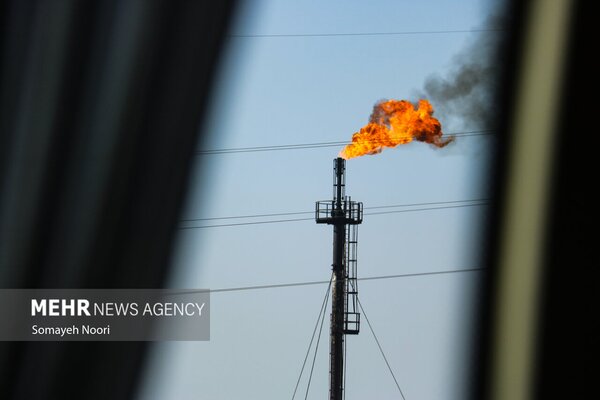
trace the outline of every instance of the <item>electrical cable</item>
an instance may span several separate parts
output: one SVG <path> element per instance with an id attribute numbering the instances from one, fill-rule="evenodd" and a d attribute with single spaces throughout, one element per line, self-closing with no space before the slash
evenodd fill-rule
<path id="1" fill-rule="evenodd" d="M 233 216 L 198 218 L 193 218 L 181 219 L 180 222 L 209 221 L 215 220 L 236 219 L 243 219 L 265 217 L 285 216 L 294 215 L 300 215 L 313 214 L 316 212 L 314 211 L 289 212 L 277 213 L 257 214 Z M 365 207 L 362 209 L 367 210 L 388 208 L 409 207 L 431 205 L 437 205 L 461 203 L 474 202 L 485 202 L 490 200 L 486 198 L 479 199 L 459 200 L 448 201 L 428 202 L 414 203 L 410 203 L 391 205 L 375 206 Z"/>
<path id="2" fill-rule="evenodd" d="M 414 209 L 402 210 L 386 211 L 369 213 L 363 214 L 367 216 L 377 215 L 392 214 L 408 212 L 427 211 L 432 210 L 452 208 L 457 208 L 477 206 L 484 205 L 488 205 L 488 202 L 479 202 L 479 203 L 459 205 L 448 206 L 442 207 L 424 208 Z"/>
<path id="3" fill-rule="evenodd" d="M 386 32 L 360 32 L 354 33 L 350 32 L 344 33 L 311 33 L 289 34 L 232 34 L 226 36 L 230 38 L 282 38 L 305 37 L 328 37 L 359 36 L 386 36 L 409 35 L 436 34 L 476 33 L 487 32 L 501 32 L 506 29 L 500 28 L 482 28 L 480 29 L 456 30 L 441 30 L 419 31 L 408 31 Z"/>
<path id="4" fill-rule="evenodd" d="M 197 218 L 181 219 L 180 222 L 205 221 L 217 220 L 234 219 L 243 219 L 264 217 L 285 216 L 291 215 L 314 214 L 314 211 L 304 211 L 302 212 L 290 212 L 278 213 L 256 214 L 251 215 L 231 216 L 219 217 Z"/>
<path id="5" fill-rule="evenodd" d="M 200 150 L 193 153 L 196 155 L 213 155 L 222 154 L 243 153 L 254 152 L 273 151 L 288 150 L 309 149 L 331 147 L 344 146 L 350 143 L 349 141 L 345 140 L 346 141 L 322 142 L 306 143 L 298 144 L 274 145 L 231 148 Z M 491 134 L 495 131 L 489 129 L 487 130 L 480 130 L 446 133 L 450 135 L 457 137 L 464 137 L 486 135 Z"/>
<path id="6" fill-rule="evenodd" d="M 288 222 L 314 220 L 314 218 L 299 218 L 297 219 L 285 219 L 279 220 L 261 221 L 247 222 L 239 223 L 223 224 L 207 225 L 183 227 L 177 228 L 180 230 L 201 229 L 210 228 L 224 227 L 241 226 L 249 225 L 268 224 Z"/>
<path id="7" fill-rule="evenodd" d="M 261 285 L 237 287 L 214 289 L 181 289 L 181 291 L 168 293 L 169 295 L 188 294 L 210 292 L 211 294 L 215 293 L 254 290 L 270 289 L 303 286 L 326 284 L 331 281 L 306 281 L 304 282 L 300 282 L 276 284 Z M 486 268 L 481 267 L 476 267 L 472 268 L 465 268 L 450 270 L 435 271 L 411 273 L 388 275 L 356 278 L 359 281 L 390 279 L 410 277 L 425 276 L 459 273 L 481 271 Z"/>
<path id="8" fill-rule="evenodd" d="M 181 230 L 200 229 L 224 227 L 243 226 L 249 225 L 268 224 L 290 222 L 315 220 L 312 217 L 310 218 L 297 218 L 262 221 L 242 222 L 238 223 L 218 224 L 207 225 L 191 226 L 177 227 Z M 392 214 L 410 212 L 427 211 L 445 209 L 469 207 L 476 206 L 485 205 L 489 204 L 486 202 L 479 202 L 474 204 L 456 205 L 433 207 L 403 210 L 388 211 L 382 212 L 365 213 L 364 216 L 375 215 Z"/>

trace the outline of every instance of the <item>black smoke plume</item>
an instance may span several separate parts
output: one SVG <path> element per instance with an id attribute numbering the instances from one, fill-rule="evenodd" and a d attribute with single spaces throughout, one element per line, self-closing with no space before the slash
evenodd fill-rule
<path id="1" fill-rule="evenodd" d="M 506 18 L 499 16 L 488 17 L 484 30 L 462 51 L 454 57 L 452 66 L 447 74 L 443 76 L 436 74 L 429 76 L 424 84 L 423 90 L 419 95 L 430 100 L 435 108 L 436 116 L 446 119 L 458 119 L 465 127 L 475 129 L 491 129 L 495 124 L 495 106 L 494 101 L 500 74 L 500 63 L 497 56 L 500 52 L 504 30 L 507 24 Z"/>

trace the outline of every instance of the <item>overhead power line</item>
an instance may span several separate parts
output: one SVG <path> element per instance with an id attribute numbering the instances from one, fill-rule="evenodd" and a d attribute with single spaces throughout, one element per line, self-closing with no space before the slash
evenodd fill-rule
<path id="1" fill-rule="evenodd" d="M 363 215 L 370 216 L 377 215 L 392 214 L 410 212 L 425 211 L 442 209 L 457 208 L 469 207 L 485 205 L 490 204 L 487 202 L 477 202 L 479 203 L 468 204 L 464 204 L 448 206 L 439 207 L 425 208 L 398 210 L 378 212 L 366 213 Z"/>
<path id="2" fill-rule="evenodd" d="M 234 38 L 282 38 L 305 37 L 333 37 L 356 36 L 387 36 L 410 35 L 441 34 L 477 33 L 488 32 L 500 32 L 505 31 L 505 29 L 499 28 L 483 28 L 481 29 L 455 30 L 439 30 L 417 31 L 378 32 L 363 32 L 331 33 L 319 33 L 277 34 L 231 34 L 227 37 Z"/>
<path id="3" fill-rule="evenodd" d="M 430 276 L 450 274 L 474 272 L 485 270 L 485 268 L 479 267 L 472 268 L 465 268 L 450 270 L 435 271 L 411 273 L 388 275 L 357 278 L 360 281 L 381 280 L 425 276 Z M 328 284 L 330 281 L 321 280 L 323 281 L 311 281 L 287 283 L 262 285 L 212 289 L 208 290 L 212 294 L 213 293 L 231 292 L 255 290 L 260 290 L 281 288 L 290 287 L 306 286 Z M 182 290 L 181 294 L 188 294 L 198 292 L 206 292 L 206 290 Z"/>
<path id="4" fill-rule="evenodd" d="M 178 292 L 170 292 L 168 296 L 179 295 L 184 295 L 198 293 L 215 293 L 232 292 L 256 290 L 275 289 L 281 288 L 329 284 L 330 281 L 320 280 L 322 281 L 310 281 L 286 283 L 261 285 L 248 286 L 224 288 L 210 289 L 182 289 Z M 471 268 L 464 268 L 449 270 L 434 271 L 410 273 L 362 277 L 357 278 L 358 281 L 385 280 L 392 279 L 426 276 L 431 276 L 451 274 L 477 272 L 487 269 L 483 267 L 473 267 Z"/>
<path id="5" fill-rule="evenodd" d="M 296 218 L 260 221 L 240 222 L 236 223 L 218 224 L 179 227 L 180 230 L 203 229 L 209 228 L 228 227 L 253 225 L 268 224 L 293 222 L 314 220 L 313 216 L 306 218 Z M 461 204 L 444 206 L 408 209 L 378 212 L 366 213 L 363 215 L 368 216 L 390 214 L 426 211 L 470 207 L 490 204 L 487 202 L 478 202 L 470 204 Z"/>
<path id="6" fill-rule="evenodd" d="M 301 221 L 305 221 L 312 220 L 315 218 L 298 218 L 294 219 L 286 219 L 263 221 L 243 222 L 239 223 L 219 224 L 210 225 L 192 226 L 179 227 L 178 229 L 182 230 L 201 229 L 223 227 L 243 226 L 250 225 L 254 225 L 269 224 L 290 222 Z"/>
<path id="7" fill-rule="evenodd" d="M 350 143 L 347 139 L 346 141 L 319 142 L 294 144 L 272 145 L 245 147 L 232 148 L 214 149 L 196 151 L 195 154 L 199 156 L 204 155 L 232 154 L 239 153 L 261 152 L 270 151 L 295 150 L 309 149 L 344 146 Z M 494 130 L 478 130 L 476 131 L 469 131 L 448 133 L 448 135 L 459 137 L 463 137 L 487 135 L 494 133 Z"/>
<path id="8" fill-rule="evenodd" d="M 180 222 L 206 221 L 217 220 L 240 219 L 245 219 L 263 217 L 270 217 L 281 216 L 315 214 L 314 210 L 310 211 L 289 212 L 277 213 L 256 214 L 233 216 L 214 217 L 181 219 Z M 462 203 L 485 202 L 490 199 L 485 198 L 480 199 L 458 200 L 447 201 L 429 202 L 409 203 L 390 205 L 364 207 L 364 210 L 383 209 L 390 208 L 409 207 L 431 205 L 438 205 Z"/>

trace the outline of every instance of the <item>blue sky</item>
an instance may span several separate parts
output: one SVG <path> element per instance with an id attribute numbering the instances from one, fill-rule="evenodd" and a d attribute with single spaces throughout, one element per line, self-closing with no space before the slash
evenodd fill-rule
<path id="1" fill-rule="evenodd" d="M 386 98 L 417 100 L 415 96 L 429 75 L 447 73 L 455 57 L 475 39 L 476 33 L 418 34 L 378 36 L 246 37 L 242 35 L 448 31 L 482 28 L 495 3 L 488 1 L 311 1 L 268 0 L 243 2 L 227 43 L 207 124 L 201 128 L 209 134 L 203 149 L 345 141 L 367 121 L 374 102 Z M 211 298 L 211 341 L 155 344 L 139 399 L 290 399 L 327 285 L 261 290 L 214 293 Z M 359 295 L 407 399 L 463 399 L 465 394 L 473 305 L 477 304 L 477 272 L 359 282 Z M 307 221 L 285 223 L 181 230 L 173 260 L 172 287 L 212 289 L 330 279 L 332 228 Z M 315 201 L 331 198 L 332 161 L 341 148 L 324 148 L 198 156 L 183 219 L 289 212 L 312 211 Z M 439 150 L 420 142 L 347 161 L 347 194 L 367 207 L 487 198 L 487 168 L 494 135 L 460 137 L 454 144 Z M 359 229 L 358 274 L 362 277 L 483 267 L 479 262 L 480 232 L 485 225 L 485 206 L 367 216 Z M 365 323 L 359 336 L 348 337 L 347 400 L 366 398 L 400 398 L 397 389 Z M 308 398 L 325 398 L 328 388 L 328 330 L 325 326 Z M 463 119 L 441 120 L 445 133 L 478 129 Z M 306 381 L 302 381 L 297 398 L 303 398 Z"/>

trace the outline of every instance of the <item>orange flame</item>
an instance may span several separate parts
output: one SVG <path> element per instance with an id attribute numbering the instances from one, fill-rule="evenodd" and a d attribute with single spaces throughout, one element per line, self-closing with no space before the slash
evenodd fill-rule
<path id="1" fill-rule="evenodd" d="M 454 140 L 454 136 L 442 139 L 441 122 L 432 116 L 434 111 L 432 105 L 426 100 L 420 100 L 417 110 L 410 101 L 402 100 L 390 100 L 380 102 L 375 105 L 368 124 L 352 135 L 352 143 L 348 144 L 338 155 L 344 159 L 348 159 L 369 154 L 378 154 L 386 147 L 395 147 L 402 144 L 406 144 L 414 140 L 425 142 L 440 148 L 445 146 Z"/>

